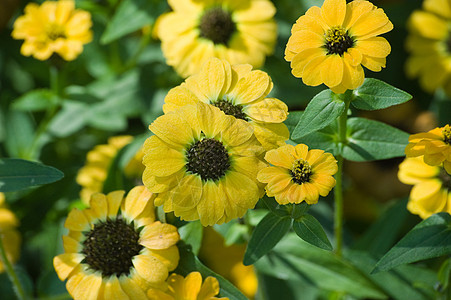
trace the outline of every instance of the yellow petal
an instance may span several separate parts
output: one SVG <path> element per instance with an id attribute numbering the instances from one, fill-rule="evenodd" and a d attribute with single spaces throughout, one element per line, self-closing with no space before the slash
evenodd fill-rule
<path id="1" fill-rule="evenodd" d="M 308 30 L 301 30 L 293 33 L 290 37 L 287 44 L 286 49 L 295 53 L 298 53 L 304 50 L 312 48 L 319 48 L 324 46 L 324 37 L 318 33 Z"/>
<path id="2" fill-rule="evenodd" d="M 259 70 L 255 70 L 247 74 L 238 81 L 234 88 L 229 94 L 234 100 L 236 104 L 244 104 L 249 103 L 266 96 L 269 92 L 268 88 L 271 87 L 272 82 L 270 78 L 267 73 Z"/>
<path id="3" fill-rule="evenodd" d="M 145 166 L 151 173 L 154 176 L 162 177 L 171 175 L 182 169 L 186 165 L 186 161 L 185 156 L 180 150 L 176 150 L 168 146 L 164 143 L 156 136 L 153 136 L 148 139 L 144 145 L 143 150 L 145 154 L 143 158 L 143 163 Z"/>
<path id="4" fill-rule="evenodd" d="M 343 59 L 338 55 L 328 55 L 323 63 L 323 67 L 321 69 L 321 79 L 328 87 L 333 87 L 341 83 L 343 79 L 344 68 L 343 65 Z"/>
<path id="5" fill-rule="evenodd" d="M 215 182 L 211 181 L 206 181 L 203 186 L 202 198 L 197 206 L 197 210 L 200 217 L 201 224 L 204 226 L 211 226 L 217 223 L 217 222 L 224 214 L 224 201 L 223 199 L 224 195 L 219 194 L 219 188 Z"/>
<path id="6" fill-rule="evenodd" d="M 125 275 L 123 275 L 119 278 L 119 282 L 123 291 L 128 295 L 129 299 L 138 300 L 148 300 L 143 290 L 137 284 L 135 281 L 129 279 L 129 277 Z"/>
<path id="7" fill-rule="evenodd" d="M 184 148 L 188 144 L 193 141 L 193 132 L 190 126 L 181 114 L 174 113 L 169 113 L 159 117 L 148 128 L 159 138 L 163 141 L 178 148 Z M 150 137 L 148 140 L 152 139 L 154 137 Z"/>
<path id="8" fill-rule="evenodd" d="M 321 85 L 319 84 L 323 83 L 321 77 L 321 72 L 325 65 L 323 64 L 326 58 L 327 57 L 322 55 L 314 58 L 308 62 L 305 66 L 302 74 L 302 78 L 303 82 L 307 85 L 314 86 Z"/>
<path id="9" fill-rule="evenodd" d="M 423 11 L 415 11 L 411 16 L 409 20 L 409 26 L 415 30 L 418 34 L 426 38 L 440 40 L 446 39 L 448 35 L 448 23 L 446 20 L 442 19 L 431 13 Z"/>
<path id="10" fill-rule="evenodd" d="M 65 253 L 77 253 L 81 251 L 81 245 L 79 244 L 79 240 L 75 239 L 72 237 L 65 235 L 63 237 L 62 235 L 63 241 L 63 245 Z"/>
<path id="11" fill-rule="evenodd" d="M 66 220 L 64 225 L 67 229 L 77 231 L 87 231 L 90 229 L 90 225 L 88 219 L 84 213 L 78 209 L 73 209 L 69 214 Z"/>
<path id="12" fill-rule="evenodd" d="M 102 277 L 98 274 L 87 274 L 82 272 L 78 272 L 69 278 L 67 282 L 66 287 L 70 295 L 75 299 L 97 299 L 100 289 L 102 282 Z"/>
<path id="13" fill-rule="evenodd" d="M 199 292 L 198 297 L 197 299 L 202 300 L 206 299 L 205 300 L 213 298 L 213 297 L 219 293 L 219 283 L 217 279 L 213 277 L 209 276 L 204 281 Z"/>
<path id="14" fill-rule="evenodd" d="M 198 204 L 201 199 L 203 190 L 202 187 L 203 183 L 199 175 L 193 174 L 189 174 L 187 173 L 178 183 L 174 189 L 170 191 L 170 197 L 172 202 L 178 207 L 185 209 L 190 209 L 194 207 Z"/>
<path id="15" fill-rule="evenodd" d="M 287 127 L 284 123 L 263 123 L 253 122 L 252 124 L 254 128 L 254 133 L 259 142 L 260 142 L 266 151 L 268 151 L 279 147 L 285 144 L 285 143 L 289 138 L 289 131 Z"/>
<path id="16" fill-rule="evenodd" d="M 108 193 L 107 197 L 108 201 L 108 217 L 111 218 L 117 216 L 119 209 L 121 206 L 125 191 L 115 191 Z"/>
<path id="17" fill-rule="evenodd" d="M 91 210 L 94 214 L 95 218 L 100 220 L 105 221 L 108 214 L 108 206 L 107 199 L 105 195 L 100 193 L 96 193 L 91 196 L 90 205 Z"/>
<path id="18" fill-rule="evenodd" d="M 65 253 L 54 257 L 53 261 L 53 265 L 56 272 L 59 278 L 59 279 L 63 281 L 67 279 L 69 275 L 81 262 L 84 258 L 84 255 L 83 255 L 79 253 Z"/>
<path id="19" fill-rule="evenodd" d="M 208 99 L 211 101 L 215 101 L 222 98 L 223 94 L 220 93 L 224 90 L 224 86 L 226 82 L 225 78 L 226 72 L 225 74 L 224 66 L 221 60 L 217 58 L 211 58 L 203 64 L 200 72 L 197 76 L 196 79 L 199 91 L 193 91 L 197 94 L 203 93 L 206 99 Z M 186 80 L 188 86 L 190 79 Z"/>
<path id="20" fill-rule="evenodd" d="M 277 99 L 273 98 L 267 98 L 256 102 L 251 105 L 247 106 L 245 110 L 246 114 L 249 115 L 252 119 L 263 122 L 272 123 L 280 123 L 286 120 L 288 113 L 288 109 L 287 105 L 283 102 Z"/>
<path id="21" fill-rule="evenodd" d="M 290 145 L 286 145 L 274 150 L 272 150 L 267 152 L 265 156 L 265 160 L 273 165 L 281 167 L 288 169 L 291 169 L 294 161 L 296 160 L 295 154 L 295 150 L 294 146 Z"/>
<path id="22" fill-rule="evenodd" d="M 187 87 L 183 84 L 171 89 L 168 93 L 165 98 L 165 103 L 163 106 L 163 110 L 165 114 L 171 111 L 176 110 L 183 106 L 196 103 L 201 100 L 199 100 L 194 93 L 191 92 Z"/>
<path id="23" fill-rule="evenodd" d="M 348 63 L 352 66 L 354 66 L 354 67 L 360 64 L 362 60 L 362 52 L 357 48 L 350 48 L 345 52 L 344 52 L 343 56 L 345 60 L 345 64 L 346 62 Z"/>
<path id="24" fill-rule="evenodd" d="M 240 119 L 236 119 L 230 116 L 226 116 L 229 125 L 222 131 L 217 133 L 218 140 L 223 141 L 226 146 L 229 147 L 240 145 L 248 141 L 252 137 L 253 131 L 253 127 L 249 123 L 245 121 Z"/>
<path id="25" fill-rule="evenodd" d="M 133 264 L 135 269 L 140 276 L 147 281 L 152 284 L 158 285 L 165 281 L 168 275 L 168 270 L 166 266 L 157 258 L 153 256 L 149 255 L 137 255 L 133 257 Z"/>
<path id="26" fill-rule="evenodd" d="M 386 58 L 376 58 L 367 56 L 363 56 L 362 61 L 362 65 L 372 71 L 377 72 L 381 71 L 382 68 L 385 67 L 386 63 Z"/>
<path id="27" fill-rule="evenodd" d="M 198 298 L 198 294 L 201 288 L 202 282 L 202 277 L 200 273 L 198 272 L 190 272 L 185 278 L 183 284 L 184 282 L 184 287 L 185 288 L 180 291 L 182 295 L 183 295 L 181 299 L 192 300 L 197 300 Z"/>
<path id="28" fill-rule="evenodd" d="M 374 31 L 378 30 L 377 34 L 381 34 L 391 30 L 394 26 L 385 26 L 391 23 L 386 15 L 382 9 L 378 8 L 379 9 L 374 9 L 358 18 L 351 28 L 349 28 L 349 33 L 353 36 L 358 37 L 362 37 L 368 35 L 370 35 L 365 37 L 375 36 Z M 383 27 L 385 31 L 381 33 L 378 29 Z"/>
<path id="29" fill-rule="evenodd" d="M 141 238 L 140 237 L 139 243 L 150 249 L 166 249 L 174 245 L 179 241 L 180 237 L 177 231 L 177 228 L 172 225 L 166 223 L 162 223 L 157 221 L 152 224 L 146 227 L 142 230 L 140 234 Z"/>
<path id="30" fill-rule="evenodd" d="M 151 199 L 153 195 L 146 187 L 142 186 L 138 186 L 130 190 L 125 199 L 123 208 L 122 213 L 127 219 L 132 220 L 136 219 L 143 211 L 147 205 L 149 201 L 153 201 Z"/>
<path id="31" fill-rule="evenodd" d="M 354 66 L 350 65 L 345 59 L 344 63 L 343 76 L 342 85 L 347 89 L 355 89 L 362 85 L 365 77 L 363 69 L 360 65 Z M 335 92 L 333 88 L 332 90 Z"/>
<path id="32" fill-rule="evenodd" d="M 173 297 L 162 291 L 157 289 L 149 289 L 147 292 L 148 299 L 153 300 L 175 300 L 174 297 Z"/>
<path id="33" fill-rule="evenodd" d="M 347 29 L 351 28 L 358 19 L 371 11 L 374 7 L 374 6 L 371 2 L 367 1 L 351 1 L 351 2 L 347 4 L 347 8 L 345 20 L 344 19 L 343 26 L 346 30 Z"/>
<path id="34" fill-rule="evenodd" d="M 173 271 L 178 265 L 179 261 L 179 253 L 178 249 L 176 245 L 173 245 L 166 249 L 159 250 L 155 249 L 151 249 L 151 254 L 156 257 L 166 265 L 169 271 Z"/>
<path id="35" fill-rule="evenodd" d="M 346 12 L 346 1 L 344 0 L 325 0 L 321 8 L 321 14 L 324 20 L 330 27 L 342 25 L 345 18 Z"/>
<path id="36" fill-rule="evenodd" d="M 388 55 L 391 51 L 391 49 L 390 45 L 385 38 L 379 37 L 375 37 L 364 40 L 359 40 L 356 44 L 356 48 L 361 51 L 363 55 L 365 55 L 378 58 L 382 58 L 388 56 Z"/>
<path id="37" fill-rule="evenodd" d="M 117 277 L 115 276 L 110 276 L 109 278 L 105 279 L 104 294 L 105 299 L 118 300 L 128 300 L 130 299 L 126 293 L 122 290 L 120 283 Z"/>

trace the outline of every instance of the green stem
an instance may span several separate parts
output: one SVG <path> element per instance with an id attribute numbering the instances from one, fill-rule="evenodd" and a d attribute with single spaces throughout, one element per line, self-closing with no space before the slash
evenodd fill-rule
<path id="1" fill-rule="evenodd" d="M 150 29 L 149 32 L 145 33 L 141 38 L 138 49 L 137 50 L 125 65 L 124 70 L 125 71 L 129 70 L 135 67 L 142 53 L 151 40 L 152 32 Z"/>
<path id="2" fill-rule="evenodd" d="M 1 234 L 0 237 L 0 259 L 2 262 L 8 276 L 14 287 L 14 290 L 18 299 L 21 300 L 27 299 L 23 288 L 13 267 L 11 263 L 7 257 L 5 249 L 3 243 L 3 239 Z"/>

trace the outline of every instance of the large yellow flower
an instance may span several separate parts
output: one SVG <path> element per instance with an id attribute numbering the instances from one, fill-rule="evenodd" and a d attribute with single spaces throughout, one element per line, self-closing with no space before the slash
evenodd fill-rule
<path id="1" fill-rule="evenodd" d="M 234 218 L 242 217 L 248 209 L 252 209 L 264 192 L 263 188 L 256 180 L 257 172 L 267 165 L 259 158 L 264 150 L 253 134 L 253 128 L 245 121 L 226 115 L 216 107 L 200 102 L 193 105 L 188 105 L 159 117 L 148 127 L 155 134 L 146 140 L 143 147 L 145 155 L 143 161 L 145 168 L 143 176 L 143 182 L 151 192 L 159 193 L 154 204 L 163 206 L 165 212 L 174 212 L 176 216 L 189 221 L 199 219 L 204 226 L 227 222 Z"/>
<path id="2" fill-rule="evenodd" d="M 276 22 L 272 19 L 276 11 L 274 5 L 267 0 L 168 0 L 173 12 L 162 15 L 157 27 L 158 35 L 162 42 L 162 49 L 168 64 L 174 67 L 179 74 L 184 77 L 197 73 L 204 62 L 211 57 L 216 57 L 228 60 L 232 64 L 248 63 L 257 68 L 264 64 L 265 56 L 272 53 L 277 35 Z"/>
<path id="3" fill-rule="evenodd" d="M 63 239 L 65 253 L 55 257 L 53 263 L 60 280 L 68 280 L 66 286 L 68 291 L 75 300 L 96 299 L 147 299 L 145 293 L 150 287 L 165 288 L 169 271 L 174 270 L 178 264 L 179 256 L 178 249 L 175 244 L 180 240 L 176 227 L 155 220 L 153 201 L 154 196 L 143 186 L 139 186 L 132 189 L 124 200 L 124 191 L 111 192 L 107 195 L 99 193 L 93 195 L 90 204 L 91 208 L 82 211 L 75 209 L 70 212 L 64 226 L 70 231 Z"/>
<path id="4" fill-rule="evenodd" d="M 408 21 L 408 27 L 409 33 L 406 43 L 406 48 L 411 53 L 406 62 L 406 70 L 408 75 L 413 78 L 418 76 L 420 84 L 424 90 L 431 92 L 435 91 L 438 87 L 443 87 L 449 96 L 451 93 L 451 53 L 450 42 L 451 36 L 450 32 L 451 20 L 451 0 L 425 0 L 423 3 L 423 10 L 414 11 L 411 15 Z"/>
<path id="5" fill-rule="evenodd" d="M 202 275 L 198 272 L 192 272 L 185 277 L 174 273 L 168 279 L 168 290 L 164 291 L 156 289 L 149 289 L 147 294 L 150 300 L 211 300 L 215 299 L 228 300 L 230 299 L 226 297 L 219 298 L 215 297 L 219 292 L 219 284 L 217 279 L 210 276 L 206 278 L 204 282 L 202 282 Z"/>
<path id="6" fill-rule="evenodd" d="M 199 73 L 188 78 L 185 82 L 169 91 L 163 106 L 164 113 L 180 108 L 185 105 L 201 101 L 216 106 L 226 114 L 249 122 L 254 128 L 255 135 L 266 151 L 275 148 L 284 144 L 289 137 L 289 132 L 286 125 L 281 122 L 286 120 L 288 113 L 288 106 L 283 102 L 274 98 L 266 98 L 273 86 L 272 80 L 267 73 L 257 70 L 252 70 L 252 66 L 248 64 L 236 65 L 231 66 L 229 62 L 215 58 L 211 58 L 204 64 Z"/>
<path id="7" fill-rule="evenodd" d="M 305 201 L 309 204 L 314 204 L 318 202 L 319 195 L 326 196 L 335 185 L 336 182 L 333 176 L 338 170 L 336 161 L 332 154 L 323 152 L 323 150 L 313 149 L 309 151 L 307 146 L 303 144 L 294 146 L 290 145 L 286 145 L 274 150 L 268 151 L 265 156 L 266 161 L 273 165 L 262 169 L 258 174 L 258 180 L 267 184 L 266 189 L 267 196 L 274 197 L 279 204 L 298 203 Z"/>
<path id="8" fill-rule="evenodd" d="M 90 29 L 92 25 L 91 16 L 88 12 L 75 9 L 75 0 L 60 0 L 58 1 L 44 1 L 40 6 L 34 3 L 29 3 L 25 8 L 25 15 L 18 17 L 14 24 L 14 29 L 12 33 L 13 38 L 25 40 L 21 48 L 21 53 L 26 56 L 32 56 L 40 60 L 47 60 L 54 52 L 67 61 L 74 60 L 83 50 L 83 45 L 92 41 L 92 33 Z"/>
<path id="9" fill-rule="evenodd" d="M 19 233 L 16 228 L 19 224 L 18 220 L 14 213 L 6 207 L 5 202 L 5 198 L 4 193 L 0 193 L 0 237 L 4 247 L 7 258 L 9 262 L 14 263 L 18 260 L 20 252 L 21 237 Z M 0 259 L 0 273 L 4 272 L 4 266 Z"/>
<path id="10" fill-rule="evenodd" d="M 387 56 L 391 50 L 390 44 L 383 38 L 377 36 L 393 29 L 393 25 L 382 10 L 377 8 L 370 1 L 356 0 L 346 4 L 346 0 L 325 0 L 321 8 L 314 6 L 308 9 L 306 13 L 298 19 L 292 28 L 290 37 L 285 51 L 285 59 L 291 63 L 293 75 L 301 78 L 306 85 L 315 86 L 325 83 L 334 93 L 343 93 L 348 89 L 355 89 L 363 83 L 364 75 L 362 65 L 372 71 L 380 71 L 385 65 Z"/>
<path id="11" fill-rule="evenodd" d="M 418 215 L 422 218 L 425 219 L 435 213 L 444 212 L 451 213 L 451 195 L 450 191 L 451 187 L 451 176 L 442 168 L 438 166 L 431 166 L 425 163 L 421 157 L 416 157 L 412 158 L 407 158 L 399 165 L 398 179 L 405 184 L 414 185 L 411 191 L 407 207 L 410 212 Z"/>

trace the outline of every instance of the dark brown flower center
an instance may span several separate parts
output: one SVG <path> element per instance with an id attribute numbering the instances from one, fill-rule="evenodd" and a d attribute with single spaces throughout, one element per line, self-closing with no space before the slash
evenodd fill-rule
<path id="1" fill-rule="evenodd" d="M 243 106 L 241 105 L 235 105 L 230 102 L 226 100 L 219 100 L 210 104 L 217 107 L 227 115 L 231 115 L 238 119 L 241 119 L 247 121 L 247 117 L 245 113 L 243 111 Z"/>
<path id="2" fill-rule="evenodd" d="M 325 48 L 328 50 L 327 55 L 332 54 L 337 54 L 341 56 L 350 48 L 354 47 L 354 41 L 348 34 L 346 30 L 341 27 L 337 26 L 338 27 L 333 27 L 328 30 L 325 35 Z"/>
<path id="3" fill-rule="evenodd" d="M 302 159 L 297 159 L 293 164 L 293 166 L 291 170 L 292 181 L 300 185 L 300 184 L 311 181 L 310 180 L 310 176 L 312 175 L 312 171 L 311 167 L 308 162 Z"/>
<path id="4" fill-rule="evenodd" d="M 203 181 L 211 180 L 216 181 L 223 177 L 230 167 L 229 155 L 223 143 L 212 138 L 205 138 L 196 142 L 187 150 L 186 155 L 187 162 L 186 167 L 187 171 L 200 176 Z"/>
<path id="5" fill-rule="evenodd" d="M 451 145 L 451 129 L 449 125 L 447 125 L 442 129 L 442 133 L 444 138 L 444 142 L 447 144 Z"/>
<path id="6" fill-rule="evenodd" d="M 85 255 L 85 259 L 81 262 L 88 265 L 92 270 L 100 271 L 103 277 L 114 275 L 119 276 L 123 274 L 128 275 L 133 266 L 132 259 L 135 255 L 138 255 L 143 247 L 139 242 L 139 234 L 135 229 L 133 224 L 127 224 L 122 218 L 117 218 L 113 220 L 109 219 L 104 222 L 100 222 L 94 225 L 93 229 L 85 234 L 86 239 L 83 243 L 83 250 L 80 252 Z"/>
<path id="7" fill-rule="evenodd" d="M 231 37 L 236 30 L 236 26 L 232 19 L 231 14 L 219 7 L 216 7 L 206 11 L 201 18 L 199 27 L 200 31 L 200 37 L 202 37 L 211 40 L 215 44 L 220 44 L 227 45 Z"/>
<path id="8" fill-rule="evenodd" d="M 451 190 L 451 176 L 447 173 L 445 169 L 442 168 L 438 176 L 442 183 L 442 187 L 447 188 L 445 189 Z"/>
<path id="9" fill-rule="evenodd" d="M 53 41 L 57 40 L 59 38 L 66 38 L 64 27 L 61 26 L 57 24 L 50 24 L 47 28 L 46 33 L 49 39 Z"/>

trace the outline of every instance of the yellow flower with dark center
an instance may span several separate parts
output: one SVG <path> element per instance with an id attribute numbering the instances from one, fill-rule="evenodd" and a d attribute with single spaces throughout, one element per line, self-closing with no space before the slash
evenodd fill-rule
<path id="1" fill-rule="evenodd" d="M 362 65 L 372 71 L 379 71 L 386 65 L 386 58 L 391 50 L 390 44 L 383 38 L 377 36 L 393 29 L 393 25 L 385 14 L 382 9 L 375 7 L 370 1 L 356 0 L 347 4 L 345 0 L 325 0 L 321 8 L 316 6 L 309 8 L 305 14 L 298 19 L 291 29 L 292 34 L 285 50 L 285 59 L 291 63 L 292 73 L 295 77 L 301 78 L 306 85 L 317 86 L 323 83 L 336 93 L 343 93 L 349 89 L 355 89 L 362 84 L 365 76 Z"/>
<path id="2" fill-rule="evenodd" d="M 5 202 L 5 194 L 0 192 L 0 238 L 3 244 L 5 250 L 6 256 L 10 263 L 14 263 L 18 260 L 20 253 L 20 249 L 21 239 L 20 234 L 16 229 L 19 224 L 18 220 L 14 213 L 6 207 Z M 0 259 L 0 273 L 4 272 L 4 265 Z"/>
<path id="3" fill-rule="evenodd" d="M 412 158 L 407 158 L 400 164 L 399 168 L 398 177 L 401 182 L 406 184 L 413 185 L 410 195 L 407 207 L 410 212 L 418 215 L 422 218 L 425 219 L 433 214 L 441 212 L 446 212 L 451 213 L 451 195 L 450 191 L 451 187 L 451 177 L 441 166 L 432 166 L 425 163 L 421 157 L 416 157 Z"/>
<path id="4" fill-rule="evenodd" d="M 265 168 L 260 171 L 257 178 L 260 182 L 267 183 L 266 188 L 267 196 L 274 197 L 279 204 L 298 203 L 304 201 L 310 204 L 318 203 L 319 195 L 326 196 L 335 185 L 336 182 L 333 176 L 338 170 L 337 163 L 332 154 L 316 149 L 309 150 L 305 144 L 300 144 L 295 146 L 287 145 L 281 147 L 267 152 L 265 156 L 266 161 L 273 165 Z"/>
<path id="5" fill-rule="evenodd" d="M 232 64 L 248 63 L 257 68 L 264 64 L 265 56 L 272 53 L 276 41 L 277 33 L 276 22 L 272 19 L 276 11 L 274 5 L 269 0 L 220 0 L 216 1 L 202 0 L 168 0 L 173 11 L 161 16 L 157 28 L 159 37 L 162 43 L 162 49 L 168 64 L 174 67 L 179 74 L 184 77 L 197 73 L 204 62 L 211 57 L 216 57 L 228 60 Z"/>
<path id="6" fill-rule="evenodd" d="M 155 200 L 155 206 L 163 205 L 165 212 L 173 212 L 184 220 L 190 221 L 199 219 L 204 226 L 223 223 L 235 218 L 242 217 L 248 209 L 253 208 L 258 200 L 264 193 L 263 187 L 256 180 L 257 172 L 267 165 L 259 157 L 265 151 L 254 135 L 252 126 L 243 120 L 226 115 L 216 107 L 199 102 L 192 105 L 188 105 L 159 117 L 148 127 L 155 134 L 147 139 L 143 147 L 145 155 L 143 161 L 145 168 L 143 176 L 143 182 L 150 191 L 159 194 Z"/>
<path id="7" fill-rule="evenodd" d="M 40 6 L 34 3 L 29 3 L 25 8 L 25 15 L 18 17 L 14 24 L 14 29 L 12 33 L 12 38 L 25 40 L 21 48 L 21 53 L 26 56 L 32 55 L 35 59 L 46 60 L 55 52 L 65 60 L 70 61 L 75 59 L 83 50 L 83 45 L 92 41 L 92 33 L 90 29 L 92 25 L 91 16 L 88 12 L 75 9 L 75 1 L 71 0 L 60 0 L 58 1 L 44 1 Z"/>
<path id="8" fill-rule="evenodd" d="M 153 201 L 154 196 L 143 186 L 139 186 L 132 189 L 124 200 L 124 191 L 115 191 L 106 195 L 99 193 L 92 195 L 89 209 L 81 210 L 75 209 L 70 212 L 64 226 L 70 231 L 67 235 L 63 236 L 63 242 L 65 253 L 55 257 L 53 263 L 60 280 L 67 280 L 66 288 L 75 300 L 96 299 L 147 299 L 145 293 L 150 287 L 165 288 L 169 272 L 177 267 L 179 259 L 179 252 L 175 244 L 180 240 L 176 227 L 155 220 Z"/>
<path id="9" fill-rule="evenodd" d="M 288 106 L 277 98 L 266 98 L 273 86 L 272 80 L 265 72 L 258 70 L 252 70 L 252 66 L 248 64 L 235 65 L 231 66 L 229 62 L 215 58 L 210 58 L 202 67 L 198 74 L 190 76 L 185 82 L 169 91 L 163 106 L 164 113 L 180 108 L 185 105 L 200 102 L 207 103 L 217 107 L 227 115 L 231 115 L 238 119 L 242 119 L 252 124 L 256 137 L 266 150 L 274 149 L 284 144 L 289 137 L 289 132 L 284 122 L 288 116 Z"/>
<path id="10" fill-rule="evenodd" d="M 447 172 L 451 174 L 451 127 L 447 125 L 443 127 L 438 127 L 425 133 L 412 134 L 409 138 L 409 143 L 406 147 L 405 152 L 407 157 L 412 157 L 423 156 L 424 162 L 429 165 L 434 166 L 440 166 L 442 163 Z"/>
<path id="11" fill-rule="evenodd" d="M 147 294 L 150 300 L 210 300 L 214 299 L 229 300 L 229 298 L 225 297 L 219 298 L 215 297 L 219 292 L 219 284 L 216 278 L 209 276 L 202 283 L 202 275 L 198 272 L 192 272 L 185 277 L 174 273 L 167 279 L 168 289 L 164 291 L 156 289 L 149 289 Z"/>
<path id="12" fill-rule="evenodd" d="M 425 90 L 429 92 L 433 92 L 440 87 L 444 88 L 448 95 L 451 95 L 451 1 L 447 0 L 425 0 L 423 3 L 423 10 L 417 10 L 413 12 L 409 18 L 407 26 L 409 33 L 406 42 L 406 47 L 410 55 L 406 62 L 406 71 L 408 76 L 412 78 L 419 78 L 420 85 Z"/>

